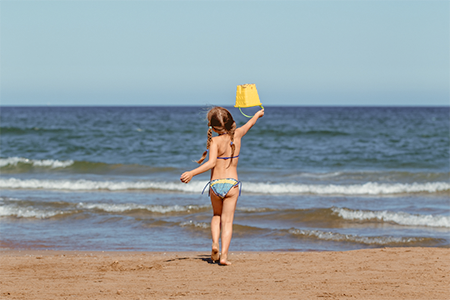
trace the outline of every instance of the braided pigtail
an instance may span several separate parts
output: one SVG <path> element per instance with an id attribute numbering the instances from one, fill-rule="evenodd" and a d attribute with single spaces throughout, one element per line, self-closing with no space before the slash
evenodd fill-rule
<path id="1" fill-rule="evenodd" d="M 229 133 L 231 141 L 231 157 L 229 165 L 227 168 L 230 166 L 233 159 L 234 153 L 235 151 L 234 136 L 236 128 L 236 124 L 237 123 L 233 122 L 232 126 L 228 133 Z"/>
<path id="2" fill-rule="evenodd" d="M 207 155 L 208 149 L 210 148 L 210 146 L 212 138 L 212 127 L 210 126 L 207 133 L 207 139 L 206 148 L 207 150 L 205 151 L 204 152 L 201 158 L 197 161 L 195 161 L 199 164 L 203 163 Z"/>

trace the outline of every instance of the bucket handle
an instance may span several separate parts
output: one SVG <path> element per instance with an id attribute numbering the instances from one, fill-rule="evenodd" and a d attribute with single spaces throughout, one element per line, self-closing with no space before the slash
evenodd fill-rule
<path id="1" fill-rule="evenodd" d="M 242 111 L 240 106 L 239 108 L 240 112 L 246 117 L 248 118 L 252 118 L 254 116 L 249 116 L 247 115 L 243 112 Z M 261 105 L 258 105 L 263 109 L 265 108 Z"/>

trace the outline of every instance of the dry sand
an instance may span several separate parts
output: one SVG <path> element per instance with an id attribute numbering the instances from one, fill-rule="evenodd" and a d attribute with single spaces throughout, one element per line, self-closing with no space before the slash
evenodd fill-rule
<path id="1" fill-rule="evenodd" d="M 162 299 L 428 299 L 450 299 L 450 249 L 438 248 L 386 248 L 340 252 L 236 252 L 229 256 L 233 266 L 220 266 L 211 262 L 208 253 L 192 252 L 169 252 L 165 253 L 143 252 L 22 251 L 12 250 L 0 251 L 0 299 L 7 299 Z"/>

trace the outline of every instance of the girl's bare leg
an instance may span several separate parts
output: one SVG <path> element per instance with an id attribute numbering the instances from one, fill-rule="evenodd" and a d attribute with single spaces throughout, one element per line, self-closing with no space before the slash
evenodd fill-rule
<path id="1" fill-rule="evenodd" d="M 211 222 L 212 247 L 211 256 L 211 260 L 215 261 L 219 260 L 219 241 L 221 229 L 221 218 L 223 203 L 221 198 L 217 197 L 211 190 L 211 201 L 213 209 L 213 216 Z"/>
<path id="2" fill-rule="evenodd" d="M 240 188 L 236 187 L 231 189 L 223 201 L 221 218 L 222 236 L 222 250 L 220 258 L 220 264 L 224 265 L 228 265 L 232 264 L 228 261 L 228 252 L 231 241 L 232 236 L 233 224 L 234 215 L 238 198 L 239 193 L 239 189 Z"/>

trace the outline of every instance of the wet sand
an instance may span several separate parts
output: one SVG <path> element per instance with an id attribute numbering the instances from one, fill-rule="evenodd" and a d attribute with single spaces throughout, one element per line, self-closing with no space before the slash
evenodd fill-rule
<path id="1" fill-rule="evenodd" d="M 384 248 L 341 252 L 234 252 L 229 256 L 232 266 L 220 266 L 210 260 L 209 253 L 199 252 L 90 252 L 68 251 L 30 251 L 8 250 L 0 251 L 1 278 L 0 283 L 0 299 L 7 299 L 137 299 L 378 299 L 450 299 L 450 248 Z"/>

